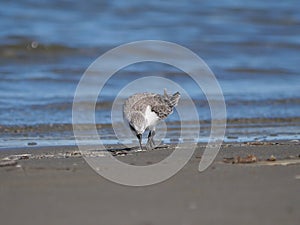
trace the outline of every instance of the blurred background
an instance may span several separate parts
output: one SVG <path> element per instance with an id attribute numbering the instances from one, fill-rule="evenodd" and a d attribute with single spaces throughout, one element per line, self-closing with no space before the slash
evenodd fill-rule
<path id="1" fill-rule="evenodd" d="M 29 0 L 10 1 L 3 0 L 0 9 L 0 125 L 2 135 L 0 146 L 17 145 L 19 139 L 21 145 L 33 139 L 47 140 L 54 144 L 59 140 L 73 140 L 71 124 L 72 120 L 72 103 L 75 90 L 80 78 L 89 65 L 98 57 L 108 50 L 124 43 L 147 39 L 171 41 L 188 48 L 196 53 L 205 61 L 215 74 L 223 90 L 227 106 L 228 126 L 226 140 L 234 141 L 281 139 L 292 139 L 299 138 L 300 130 L 300 64 L 300 6 L 297 0 L 278 1 L 274 0 L 259 1 L 226 0 L 180 1 L 113 1 L 95 0 L 79 1 L 43 0 L 39 1 Z M 181 84 L 189 93 L 198 107 L 200 121 L 209 126 L 210 113 L 205 97 L 182 72 L 170 66 L 150 62 L 132 65 L 117 74 L 108 82 L 103 97 L 97 105 L 97 123 L 103 126 L 111 124 L 110 113 L 112 100 L 126 84 L 140 77 L 153 75 L 165 77 Z M 101 131 L 107 140 L 113 139 L 113 133 L 108 128 Z M 175 131 L 179 125 L 178 116 L 169 121 Z M 208 133 L 204 129 L 203 137 L 208 137 Z"/>

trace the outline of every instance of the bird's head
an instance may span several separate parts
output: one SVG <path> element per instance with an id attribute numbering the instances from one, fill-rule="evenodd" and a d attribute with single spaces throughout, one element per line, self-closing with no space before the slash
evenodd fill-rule
<path id="1" fill-rule="evenodd" d="M 137 112 L 131 115 L 131 119 L 129 123 L 130 128 L 134 135 L 136 135 L 139 140 L 144 132 L 145 132 L 146 128 L 146 121 L 144 117 L 141 113 Z"/>
<path id="2" fill-rule="evenodd" d="M 142 144 L 142 136 L 146 129 L 146 121 L 143 115 L 139 113 L 134 113 L 131 117 L 129 124 L 130 129 L 135 136 L 136 136 L 139 141 L 141 149 L 143 149 Z"/>

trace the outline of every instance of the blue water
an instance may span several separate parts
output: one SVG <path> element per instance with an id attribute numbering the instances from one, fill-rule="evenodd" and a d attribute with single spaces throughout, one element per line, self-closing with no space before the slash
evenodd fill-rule
<path id="1" fill-rule="evenodd" d="M 224 0 L 208 1 L 103 1 L 99 0 L 83 1 L 67 1 L 49 0 L 39 1 L 27 0 L 13 1 L 3 0 L 0 9 L 0 126 L 52 124 L 70 124 L 72 120 L 72 103 L 76 86 L 85 70 L 95 59 L 108 50 L 124 43 L 147 39 L 171 41 L 184 46 L 198 54 L 208 65 L 217 77 L 225 96 L 228 118 L 234 120 L 249 118 L 300 118 L 300 6 L 298 0 L 278 1 L 274 0 L 260 1 Z M 200 94 L 194 83 L 180 71 L 169 66 L 152 63 L 142 63 L 138 65 L 133 65 L 121 71 L 112 78 L 107 85 L 101 100 L 107 103 L 101 106 L 100 100 L 97 112 L 97 123 L 110 123 L 110 104 L 121 89 L 131 81 L 142 76 L 154 75 L 166 77 L 180 84 L 198 104 L 199 119 L 206 120 L 210 118 L 210 112 L 203 94 Z M 293 133 L 300 134 L 298 122 L 293 129 Z"/>

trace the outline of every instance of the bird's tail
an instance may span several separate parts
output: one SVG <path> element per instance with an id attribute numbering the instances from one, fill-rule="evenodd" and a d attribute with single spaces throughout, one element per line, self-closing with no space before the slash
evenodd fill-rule
<path id="1" fill-rule="evenodd" d="M 172 95 L 168 95 L 166 91 L 166 89 L 164 89 L 164 95 L 165 97 L 168 101 L 171 106 L 174 107 L 177 105 L 180 98 L 180 94 L 181 93 L 177 92 Z"/>

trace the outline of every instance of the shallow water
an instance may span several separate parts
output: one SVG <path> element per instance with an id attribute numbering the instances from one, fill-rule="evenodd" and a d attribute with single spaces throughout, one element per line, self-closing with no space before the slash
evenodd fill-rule
<path id="1" fill-rule="evenodd" d="M 146 39 L 166 40 L 180 44 L 190 49 L 202 57 L 215 74 L 222 88 L 226 102 L 229 125 L 227 132 L 227 138 L 231 136 L 230 141 L 241 141 L 246 139 L 281 138 L 292 139 L 299 138 L 300 130 L 299 118 L 300 112 L 300 53 L 300 6 L 296 0 L 262 2 L 257 0 L 248 2 L 235 0 L 221 1 L 152 1 L 148 2 L 134 1 L 80 1 L 64 2 L 55 0 L 39 2 L 28 0 L 14 1 L 4 1 L 0 11 L 0 94 L 0 127 L 34 126 L 38 131 L 38 125 L 48 124 L 72 124 L 72 103 L 75 90 L 80 78 L 89 65 L 99 56 L 109 49 L 128 42 Z M 170 66 L 150 62 L 132 65 L 118 72 L 107 84 L 98 100 L 96 114 L 96 124 L 111 124 L 111 105 L 120 90 L 130 82 L 145 76 L 163 76 L 181 85 L 195 101 L 199 115 L 199 119 L 205 121 L 210 119 L 210 112 L 204 95 L 184 73 Z M 277 118 L 266 126 L 258 126 L 249 133 L 250 126 L 248 122 L 241 126 L 231 126 L 233 121 L 243 121 L 250 118 L 251 124 L 259 124 L 261 119 Z M 18 138 L 13 132 L 0 138 L 2 147 Z M 49 139 L 72 139 L 72 132 L 65 136 L 59 131 L 55 131 L 61 135 L 51 134 Z M 162 88 L 157 85 L 150 87 L 146 84 L 137 90 L 150 90 L 154 92 L 162 92 Z M 167 122 L 178 124 L 178 116 L 174 115 Z M 43 140 L 43 137 L 33 136 L 32 139 Z M 288 121 L 283 127 L 279 121 Z M 104 133 L 111 133 L 108 128 Z M 104 138 L 108 141 L 114 138 Z"/>

